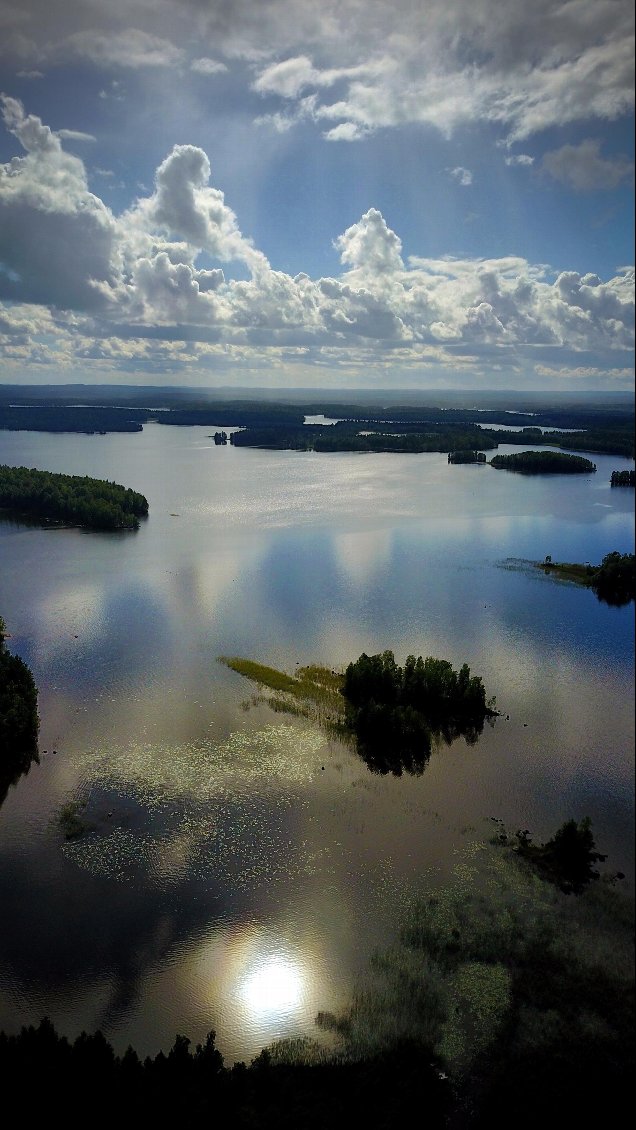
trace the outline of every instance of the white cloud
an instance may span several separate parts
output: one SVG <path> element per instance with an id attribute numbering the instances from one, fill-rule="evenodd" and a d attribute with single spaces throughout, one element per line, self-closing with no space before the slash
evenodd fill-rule
<path id="1" fill-rule="evenodd" d="M 0 274 L 0 294 L 20 300 L 33 301 L 68 308 L 86 309 L 97 308 L 102 302 L 94 280 L 115 283 L 117 271 L 115 256 L 116 223 L 107 207 L 88 190 L 84 165 L 80 159 L 64 151 L 59 138 L 34 115 L 26 115 L 19 100 L 1 96 L 4 123 L 20 142 L 27 154 L 0 166 L 0 260 L 10 274 Z"/>
<path id="2" fill-rule="evenodd" d="M 524 153 L 516 154 L 505 157 L 505 164 L 509 166 L 518 166 L 529 167 L 533 165 L 535 159 L 534 157 Z"/>
<path id="3" fill-rule="evenodd" d="M 462 166 L 458 166 L 448 170 L 451 176 L 458 181 L 461 186 L 470 186 L 473 182 L 473 173 L 468 169 Z"/>
<path id="4" fill-rule="evenodd" d="M 591 191 L 615 188 L 625 180 L 634 179 L 634 163 L 623 156 L 604 158 L 600 154 L 601 142 L 597 139 L 586 139 L 577 145 L 567 144 L 558 149 L 545 152 L 542 161 L 541 169 L 568 187 L 578 191 Z"/>
<path id="5" fill-rule="evenodd" d="M 228 72 L 228 67 L 223 62 L 206 57 L 203 57 L 192 60 L 190 68 L 193 72 L 205 75 L 211 75 Z"/>
<path id="6" fill-rule="evenodd" d="M 513 256 L 489 259 L 403 257 L 401 240 L 378 209 L 370 208 L 333 241 L 344 269 L 339 277 L 313 279 L 305 272 L 294 277 L 274 269 L 242 231 L 222 192 L 211 184 L 210 160 L 199 146 L 176 145 L 157 169 L 154 188 L 117 217 L 88 187 L 83 162 L 63 149 L 61 138 L 13 98 L 2 98 L 5 123 L 26 153 L 0 166 L 0 296 L 10 303 L 0 322 L 0 347 L 7 362 L 30 357 L 38 364 L 73 365 L 82 357 L 101 365 L 156 362 L 168 366 L 207 364 L 209 350 L 242 349 L 262 368 L 281 351 L 306 351 L 305 364 L 359 367 L 373 363 L 420 367 L 427 359 L 450 366 L 493 361 L 504 351 L 532 356 L 548 348 L 573 366 L 576 353 L 600 352 L 608 359 L 633 348 L 634 271 L 627 267 L 605 282 L 595 274 L 563 270 L 557 277 L 546 266 Z M 237 262 L 249 271 L 249 279 L 231 279 L 217 264 Z"/>
<path id="7" fill-rule="evenodd" d="M 58 55 L 76 55 L 101 67 L 115 66 L 128 68 L 173 66 L 178 64 L 184 59 L 184 51 L 167 40 L 148 32 L 133 27 L 119 32 L 96 31 L 90 30 L 73 33 L 58 47 L 53 46 L 49 52 L 54 59 Z"/>
<path id="8" fill-rule="evenodd" d="M 239 260 L 256 270 L 267 265 L 265 257 L 240 232 L 234 212 L 226 205 L 222 191 L 208 185 L 211 172 L 208 157 L 202 149 L 189 145 L 177 145 L 157 169 L 155 180 L 155 191 L 151 197 L 140 199 L 127 218 L 136 228 L 165 231 L 170 238 L 184 239 L 194 248 L 205 251 L 222 261 Z"/>
<path id="9" fill-rule="evenodd" d="M 96 140 L 95 136 L 86 132 L 68 129 L 62 129 L 57 131 L 57 135 L 63 140 L 67 140 L 85 142 L 95 142 Z"/>
<path id="10" fill-rule="evenodd" d="M 632 0 L 478 0 L 376 0 L 366 4 L 353 0 L 235 0 L 202 4 L 199 0 L 111 0 L 107 6 L 91 0 L 24 0 L 23 5 L 2 5 L 5 29 L 0 52 L 19 61 L 22 70 L 78 58 L 100 67 L 155 68 L 181 66 L 213 74 L 230 58 L 249 63 L 254 91 L 292 104 L 314 93 L 313 115 L 332 140 L 355 140 L 368 131 L 410 123 L 428 124 L 447 134 L 461 126 L 479 121 L 495 123 L 510 140 L 521 140 L 549 128 L 593 119 L 608 121 L 634 110 L 634 14 Z M 200 52 L 210 44 L 214 58 Z"/>
<path id="11" fill-rule="evenodd" d="M 371 208 L 358 222 L 347 229 L 335 242 L 335 246 L 340 253 L 342 263 L 358 273 L 375 278 L 403 270 L 403 264 L 401 256 L 401 242 L 398 236 L 389 229 L 381 213 L 376 209 Z"/>

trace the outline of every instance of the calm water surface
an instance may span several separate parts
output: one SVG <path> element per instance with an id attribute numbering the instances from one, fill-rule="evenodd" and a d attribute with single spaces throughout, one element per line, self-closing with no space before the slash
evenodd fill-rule
<path id="1" fill-rule="evenodd" d="M 599 561 L 608 551 L 634 552 L 633 490 L 609 488 L 610 471 L 634 465 L 615 457 L 595 456 L 596 475 L 527 478 L 481 466 L 448 466 L 445 455 L 385 455 L 270 452 L 214 446 L 210 429 L 149 425 L 140 434 L 95 436 L 0 432 L 0 462 L 115 480 L 147 494 L 151 515 L 137 534 L 112 535 L 69 530 L 38 530 L 0 521 L 0 608 L 12 635 L 10 646 L 32 666 L 40 691 L 41 762 L 10 791 L 0 812 L 0 1026 L 12 1031 L 47 1014 L 69 1035 L 99 1026 L 120 1051 L 131 1041 L 143 1055 L 170 1046 L 177 1031 L 199 1041 L 213 1026 L 226 1061 L 249 1059 L 274 1038 L 314 1033 L 315 1013 L 344 1005 L 374 949 L 391 943 L 409 898 L 444 881 L 464 843 L 490 834 L 492 815 L 546 839 L 566 817 L 590 815 L 609 868 L 633 876 L 633 607 L 610 609 L 587 590 L 551 581 L 523 565 L 523 560 Z M 341 664 L 384 648 L 469 663 L 504 713 L 473 748 L 461 741 L 435 752 L 421 777 L 374 776 L 357 756 L 310 725 L 255 702 L 255 688 L 216 661 L 221 654 L 240 654 L 292 671 L 297 663 Z M 78 802 L 90 832 L 76 842 L 65 842 L 58 823 L 60 810 Z"/>

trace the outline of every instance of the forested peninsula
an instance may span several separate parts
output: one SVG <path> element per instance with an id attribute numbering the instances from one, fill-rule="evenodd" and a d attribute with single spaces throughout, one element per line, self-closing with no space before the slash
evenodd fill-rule
<path id="1" fill-rule="evenodd" d="M 10 653 L 6 645 L 6 629 L 4 621 L 0 616 L 0 805 L 10 785 L 15 782 L 22 773 L 27 772 L 31 764 L 38 756 L 37 745 L 39 722 L 37 706 L 37 689 L 31 671 L 21 658 Z"/>
<path id="2" fill-rule="evenodd" d="M 614 551 L 605 556 L 599 566 L 589 564 L 553 562 L 549 554 L 543 562 L 537 562 L 536 566 L 546 574 L 562 580 L 568 580 L 592 589 L 599 599 L 610 605 L 622 606 L 636 599 L 636 558 L 634 554 L 624 554 Z"/>
<path id="3" fill-rule="evenodd" d="M 99 530 L 134 530 L 139 528 L 139 519 L 148 515 L 148 501 L 143 495 L 121 485 L 85 476 L 73 476 L 26 468 L 1 465 L 0 470 L 0 515 L 23 518 L 49 525 L 70 525 Z"/>

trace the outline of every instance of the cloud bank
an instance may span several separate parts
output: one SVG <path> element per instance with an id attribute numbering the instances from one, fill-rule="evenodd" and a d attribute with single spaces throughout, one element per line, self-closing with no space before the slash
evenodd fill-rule
<path id="1" fill-rule="evenodd" d="M 89 189 L 83 160 L 63 149 L 62 138 L 13 98 L 2 96 L 4 123 L 23 150 L 0 168 L 0 349 L 9 364 L 75 366 L 84 361 L 128 369 L 152 364 L 173 371 L 220 366 L 298 364 L 355 370 L 371 365 L 421 372 L 428 365 L 456 370 L 458 365 L 551 364 L 580 367 L 582 353 L 601 359 L 602 366 L 621 370 L 625 352 L 633 348 L 634 270 L 626 267 L 607 280 L 569 270 L 556 272 L 518 257 L 485 259 L 405 257 L 400 239 L 378 209 L 370 208 L 333 241 L 343 267 L 338 277 L 316 278 L 279 272 L 241 231 L 235 214 L 213 183 L 210 159 L 200 147 L 176 144 L 156 170 L 153 189 L 117 216 Z"/>
<path id="2" fill-rule="evenodd" d="M 341 0 L 232 0 L 124 0 L 99 5 L 90 0 L 28 0 L 27 5 L 5 4 L 0 53 L 33 71 L 80 60 L 97 68 L 189 70 L 213 77 L 226 67 L 249 66 L 253 93 L 271 105 L 260 117 L 283 129 L 296 119 L 313 120 L 331 141 L 355 141 L 375 130 L 415 123 L 432 127 L 447 135 L 465 123 L 483 121 L 498 127 L 511 143 L 549 128 L 592 119 L 611 121 L 634 108 L 634 13 L 632 0 L 484 0 Z"/>

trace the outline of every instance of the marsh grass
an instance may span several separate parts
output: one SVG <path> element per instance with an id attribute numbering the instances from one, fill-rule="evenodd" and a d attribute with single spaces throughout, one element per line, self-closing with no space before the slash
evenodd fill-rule
<path id="1" fill-rule="evenodd" d="M 274 710 L 308 718 L 332 729 L 344 724 L 344 700 L 341 693 L 344 676 L 336 671 L 316 665 L 298 667 L 294 676 L 254 661 L 238 657 L 220 656 L 219 661 L 237 673 L 260 686 L 276 692 L 274 696 L 262 696 L 261 701 L 267 702 Z"/>

